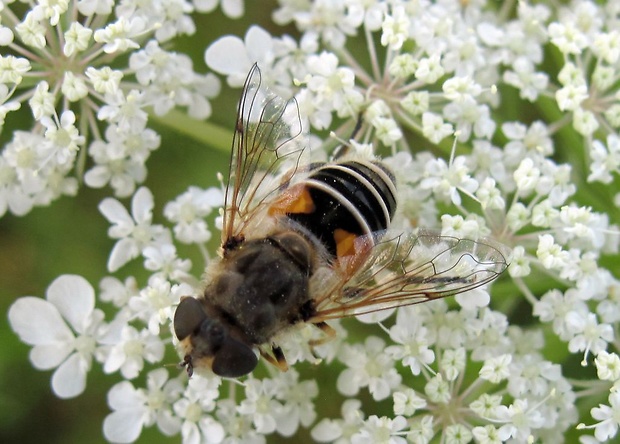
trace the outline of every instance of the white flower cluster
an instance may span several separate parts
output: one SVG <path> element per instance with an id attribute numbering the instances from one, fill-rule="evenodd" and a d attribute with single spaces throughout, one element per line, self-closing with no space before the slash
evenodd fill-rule
<path id="1" fill-rule="evenodd" d="M 75 193 L 77 182 L 67 174 L 75 167 L 84 168 L 86 151 L 93 160 L 83 179 L 90 187 L 112 186 L 117 197 L 133 195 L 131 211 L 111 196 L 99 203 L 99 210 L 111 224 L 107 235 L 115 241 L 107 269 L 113 273 L 140 256 L 151 278 L 142 289 L 134 277 L 101 279 L 99 300 L 113 304 L 117 314 L 109 322 L 95 305 L 95 290 L 80 276 L 61 276 L 49 286 L 46 300 L 27 296 L 14 303 L 8 315 L 12 327 L 23 341 L 33 346 L 30 357 L 36 369 L 53 369 L 52 390 L 61 398 L 81 394 L 94 361 L 125 379 L 109 391 L 111 413 L 104 422 L 105 437 L 113 442 L 133 442 L 144 428 L 156 425 L 165 435 L 181 434 L 184 443 L 263 443 L 272 432 L 289 438 L 304 426 L 318 442 L 375 443 L 562 442 L 569 432 L 587 444 L 617 438 L 620 424 L 620 348 L 617 336 L 620 324 L 620 282 L 616 267 L 620 244 L 618 175 L 620 171 L 620 93 L 616 92 L 620 70 L 620 4 L 575 0 L 568 5 L 521 2 L 365 0 L 281 0 L 272 17 L 276 24 L 296 27 L 299 36 L 275 36 L 253 24 L 243 38 L 223 35 L 207 47 L 204 58 L 209 68 L 225 76 L 230 86 L 240 87 L 253 63 L 260 65 L 263 82 L 283 97 L 295 97 L 305 126 L 320 135 L 333 128 L 334 137 L 311 141 L 312 156 L 324 157 L 353 133 L 352 149 L 381 156 L 397 179 L 399 208 L 393 222 L 394 230 L 440 226 L 445 235 L 463 238 L 489 237 L 507 246 L 508 273 L 491 299 L 486 287 L 456 296 L 457 306 L 438 301 L 416 307 L 368 316 L 384 330 L 357 343 L 340 323 L 338 339 L 311 350 L 307 341 L 316 339 L 316 330 L 307 325 L 281 342 L 289 364 L 309 362 L 329 366 L 333 378 L 322 387 L 293 368 L 285 373 L 228 382 L 199 372 L 190 380 L 157 367 L 174 340 L 169 328 L 179 297 L 197 293 L 198 279 L 189 261 L 178 257 L 176 244 L 196 245 L 208 265 L 211 256 L 206 245 L 212 234 L 205 219 L 223 204 L 222 190 L 191 187 L 163 208 L 171 229 L 153 223 L 154 198 L 148 189 L 135 187 L 147 176 L 144 163 L 160 139 L 147 126 L 146 106 L 160 115 L 179 105 L 198 118 L 210 115 L 209 99 L 220 91 L 216 77 L 196 75 L 186 56 L 164 50 L 159 43 L 195 31 L 188 12 L 213 10 L 218 1 L 174 2 L 151 0 L 138 4 L 123 2 L 114 9 L 115 21 L 95 27 L 113 8 L 108 2 L 40 3 L 20 23 L 5 4 L 0 25 L 0 43 L 16 53 L 0 57 L 0 121 L 27 100 L 37 123 L 31 132 L 15 132 L 0 156 L 0 213 L 22 214 L 63 194 Z M 340 400 L 341 415 L 323 413 L 320 396 L 329 391 Z M 243 13 L 241 1 L 222 0 L 221 7 L 232 18 Z M 48 80 L 21 91 L 22 79 L 39 79 L 44 71 Z M 109 61 L 124 53 L 129 65 L 112 68 Z M 565 378 L 583 371 L 574 361 L 597 369 L 574 379 Z M 148 375 L 144 389 L 131 382 L 139 375 Z M 84 21 L 59 20 L 78 10 Z M 380 409 L 389 399 L 391 411 Z"/>
<path id="2" fill-rule="evenodd" d="M 348 367 L 339 375 L 337 389 L 346 396 L 354 396 L 365 386 L 376 401 L 392 397 L 394 417 L 362 416 L 363 408 L 352 399 L 343 404 L 343 419 L 323 419 L 312 429 L 312 435 L 318 442 L 383 442 L 387 436 L 393 443 L 428 442 L 439 434 L 442 441 L 467 443 L 474 439 L 478 442 L 526 442 L 533 437 L 546 442 L 559 442 L 565 430 L 576 419 L 575 396 L 568 381 L 562 376 L 560 366 L 544 359 L 540 353 L 543 343 L 542 331 L 527 332 L 518 327 L 509 327 L 505 316 L 487 309 L 450 311 L 446 304 L 441 302 L 430 305 L 404 308 L 398 311 L 395 324 L 387 330 L 393 345 L 387 346 L 381 338 L 371 336 L 362 344 L 344 346 L 338 358 Z M 469 378 L 464 374 L 470 370 L 471 362 L 481 362 L 477 378 Z M 397 372 L 397 362 L 407 368 L 402 374 Z"/>
<path id="3" fill-rule="evenodd" d="M 175 107 L 185 107 L 193 118 L 205 119 L 211 112 L 209 99 L 219 93 L 219 81 L 214 75 L 195 74 L 190 57 L 163 49 L 160 44 L 178 35 L 195 33 L 195 27 L 189 15 L 195 7 L 185 0 L 165 0 L 142 3 L 124 2 L 116 6 L 112 1 L 65 1 L 33 1 L 33 6 L 22 19 L 16 14 L 20 9 L 10 1 L 0 7 L 0 118 L 0 133 L 15 111 L 27 104 L 34 120 L 29 130 L 15 131 L 0 153 L 0 217 L 8 211 L 19 216 L 27 214 L 34 206 L 47 205 L 62 195 L 75 195 L 81 178 L 90 187 L 101 188 L 109 184 L 117 197 L 129 197 L 146 177 L 147 170 L 144 164 L 151 152 L 160 146 L 160 136 L 148 127 L 148 109 L 161 116 Z"/>

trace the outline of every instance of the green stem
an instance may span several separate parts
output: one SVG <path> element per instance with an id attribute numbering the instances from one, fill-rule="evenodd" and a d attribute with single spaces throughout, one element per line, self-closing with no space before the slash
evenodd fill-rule
<path id="1" fill-rule="evenodd" d="M 195 120 L 180 111 L 173 110 L 164 116 L 149 115 L 149 118 L 161 125 L 179 132 L 194 139 L 203 144 L 210 147 L 226 153 L 230 153 L 233 135 L 231 129 L 227 129 L 212 122 Z"/>

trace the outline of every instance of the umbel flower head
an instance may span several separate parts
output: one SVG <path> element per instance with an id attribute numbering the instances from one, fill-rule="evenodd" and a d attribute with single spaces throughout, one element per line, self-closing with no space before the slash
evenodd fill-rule
<path id="1" fill-rule="evenodd" d="M 145 180 L 147 172 L 144 164 L 152 151 L 160 146 L 160 136 L 148 126 L 148 109 L 161 116 L 174 107 L 184 107 L 193 118 L 205 119 L 211 112 L 209 99 L 219 92 L 219 82 L 214 76 L 195 73 L 190 59 L 186 55 L 164 49 L 161 44 L 178 35 L 193 34 L 196 29 L 188 14 L 194 9 L 191 3 L 166 1 L 132 7 L 117 5 L 109 1 L 92 2 L 63 1 L 59 2 L 37 2 L 25 13 L 12 2 L 3 6 L 0 28 L 0 47 L 4 48 L 0 56 L 0 131 L 18 109 L 25 106 L 32 117 L 28 130 L 15 131 L 0 154 L 0 195 L 0 216 L 7 211 L 17 215 L 25 215 L 36 205 L 47 205 L 62 195 L 76 195 L 79 180 L 91 187 L 111 186 L 117 196 L 126 197 L 133 193 L 136 185 Z"/>
<path id="2" fill-rule="evenodd" d="M 88 208 L 109 222 L 107 266 L 94 281 L 66 273 L 51 282 L 44 297 L 27 296 L 16 300 L 7 313 L 12 330 L 31 348 L 30 361 L 37 370 L 52 370 L 52 390 L 57 397 L 72 398 L 86 391 L 92 368 L 99 366 L 107 378 L 109 415 L 102 419 L 104 436 L 110 442 L 135 442 L 148 427 L 187 443 L 266 443 L 274 437 L 342 443 L 603 442 L 618 439 L 620 362 L 617 335 L 620 319 L 620 285 L 616 268 L 619 247 L 620 97 L 617 92 L 620 65 L 619 3 L 575 0 L 568 3 L 399 0 L 277 1 L 270 14 L 273 24 L 258 23 L 254 4 L 231 0 L 207 1 L 151 0 L 144 2 L 34 2 L 28 10 L 8 2 L 0 13 L 0 123 L 4 128 L 0 158 L 0 213 L 26 214 L 36 205 L 47 205 L 61 195 L 75 195 L 81 180 L 90 188 L 110 188 L 115 196 L 97 196 Z M 284 161 L 281 171 L 269 171 L 264 178 L 278 184 L 290 169 L 327 161 L 343 149 L 353 158 L 380 159 L 395 177 L 398 204 L 389 233 L 428 227 L 458 239 L 488 238 L 500 244 L 510 266 L 501 280 L 451 298 L 330 323 L 338 335 L 327 342 L 318 329 L 306 323 L 276 339 L 290 367 L 285 374 L 262 360 L 251 375 L 231 381 L 196 365 L 193 375 L 164 366 L 177 361 L 173 317 L 181 298 L 200 295 L 218 254 L 225 190 L 221 173 L 206 164 L 195 176 L 174 177 L 176 192 L 158 185 L 168 171 L 144 184 L 152 150 L 179 150 L 179 143 L 162 146 L 148 119 L 179 108 L 200 120 L 212 116 L 211 102 L 220 92 L 219 74 L 235 91 L 226 99 L 233 104 L 254 62 L 260 67 L 263 85 L 279 96 L 295 99 L 304 131 L 296 140 L 303 149 L 299 164 Z M 193 20 L 221 20 L 216 15 L 198 16 L 191 12 L 213 12 L 218 4 L 228 17 L 244 16 L 245 35 L 221 35 L 217 26 L 196 26 Z M 191 46 L 202 49 L 209 74 L 195 74 L 191 59 L 180 50 Z M 188 118 L 181 127 L 161 117 L 157 123 L 181 134 L 197 134 Z M 33 116 L 18 130 L 6 131 L 24 108 Z M 233 113 L 212 118 L 236 129 Z M 217 131 L 196 135 L 208 146 Z M 174 154 L 167 158 L 181 163 L 187 156 Z"/>

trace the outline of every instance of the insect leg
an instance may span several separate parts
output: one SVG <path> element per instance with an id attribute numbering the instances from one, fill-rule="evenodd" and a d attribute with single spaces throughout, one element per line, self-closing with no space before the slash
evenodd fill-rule
<path id="1" fill-rule="evenodd" d="M 318 322 L 313 324 L 318 328 L 324 333 L 324 337 L 320 339 L 312 340 L 308 342 L 310 349 L 311 354 L 317 359 L 317 362 L 319 362 L 323 359 L 316 353 L 315 348 L 332 340 L 336 337 L 336 330 L 324 322 Z"/>
<path id="2" fill-rule="evenodd" d="M 344 143 L 337 147 L 334 151 L 332 155 L 332 160 L 337 160 L 342 157 L 349 153 L 351 147 L 349 143 Z M 363 123 L 363 116 L 361 112 L 360 112 L 354 127 L 348 140 L 354 139 L 360 130 Z"/>
<path id="3" fill-rule="evenodd" d="M 325 335 L 323 338 L 309 341 L 309 344 L 311 348 L 324 344 L 334 339 L 336 335 L 336 330 L 326 323 L 324 322 L 318 322 L 313 324 L 322 331 Z"/>
<path id="4" fill-rule="evenodd" d="M 278 368 L 279 370 L 284 372 L 288 370 L 288 365 L 286 361 L 285 357 L 280 347 L 273 345 L 272 348 L 272 354 L 270 354 L 264 350 L 260 349 L 260 353 L 263 358 L 268 362 Z"/>

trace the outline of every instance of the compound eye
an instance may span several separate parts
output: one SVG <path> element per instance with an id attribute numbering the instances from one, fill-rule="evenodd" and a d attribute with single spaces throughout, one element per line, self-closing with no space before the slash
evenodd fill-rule
<path id="1" fill-rule="evenodd" d="M 205 344 L 209 344 L 211 350 L 216 350 L 222 345 L 225 336 L 225 332 L 223 327 L 220 322 L 216 320 L 204 319 L 201 325 L 199 334 L 201 338 L 205 340 Z"/>
<path id="2" fill-rule="evenodd" d="M 228 338 L 216 354 L 212 365 L 212 369 L 215 374 L 224 377 L 231 377 L 236 378 L 247 374 L 254 370 L 258 362 L 258 358 L 249 346 L 232 338 Z"/>
<path id="3" fill-rule="evenodd" d="M 190 335 L 198 329 L 207 318 L 201 303 L 196 299 L 192 297 L 185 297 L 180 302 L 176 310 L 173 323 L 175 332 L 178 339 L 182 340 Z"/>

